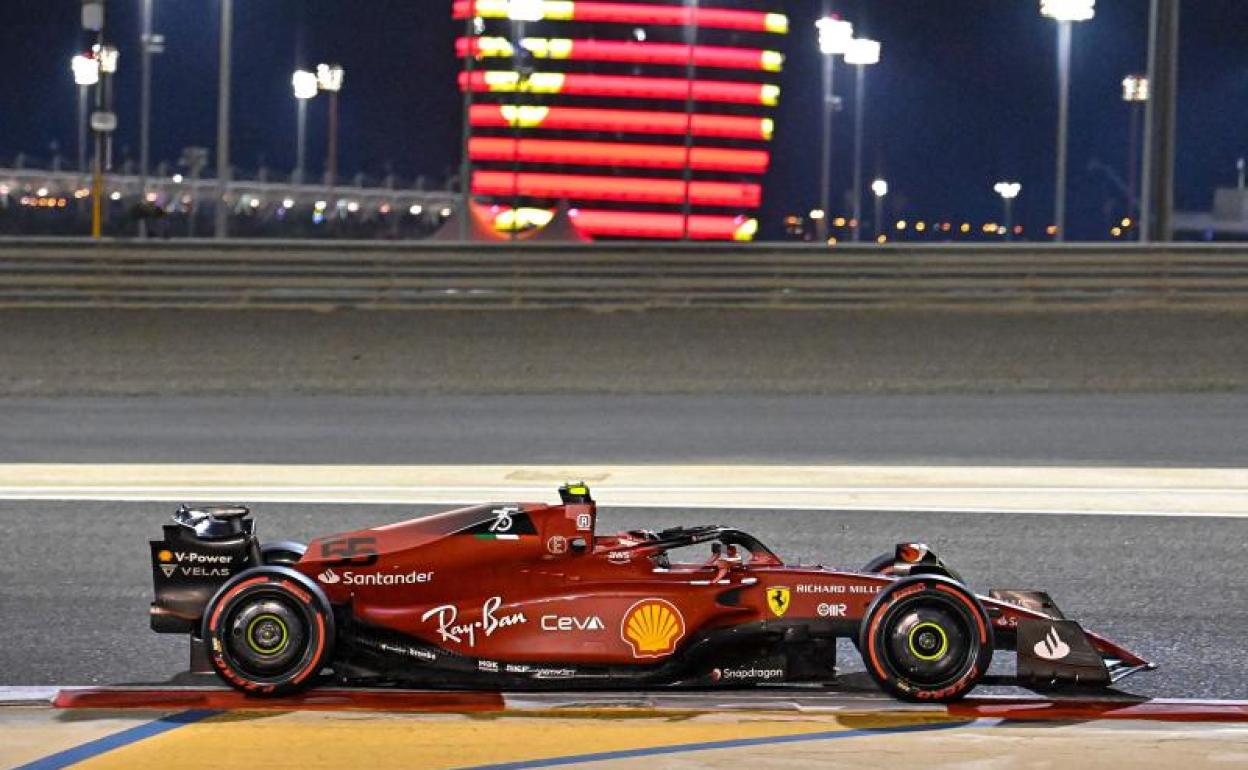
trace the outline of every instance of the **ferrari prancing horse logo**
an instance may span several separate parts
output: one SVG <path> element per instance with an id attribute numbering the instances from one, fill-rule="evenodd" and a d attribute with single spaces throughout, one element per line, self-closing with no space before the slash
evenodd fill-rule
<path id="1" fill-rule="evenodd" d="M 767 590 L 767 602 L 770 609 L 776 617 L 783 617 L 789 609 L 791 602 L 791 592 L 789 588 L 785 587 L 772 587 Z"/>

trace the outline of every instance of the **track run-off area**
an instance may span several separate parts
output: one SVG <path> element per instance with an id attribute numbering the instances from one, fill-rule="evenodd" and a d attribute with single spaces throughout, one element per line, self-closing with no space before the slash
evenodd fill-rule
<path id="1" fill-rule="evenodd" d="M 1248 471 L 1209 468 L 868 465 L 316 465 L 64 463 L 0 465 L 0 519 L 6 523 L 0 565 L 0 768 L 266 767 L 483 768 L 823 767 L 838 762 L 857 767 L 895 767 L 902 757 L 923 757 L 924 767 L 1019 766 L 1120 767 L 1128 754 L 1133 767 L 1238 767 L 1248 764 L 1248 667 L 1241 650 L 1248 619 L 1248 571 L 1237 568 L 1248 540 Z M 924 540 L 970 580 L 975 589 L 1026 587 L 1050 591 L 1066 613 L 1161 663 L 1161 670 L 1132 677 L 1108 695 L 1042 700 L 1017 691 L 983 688 L 972 701 L 950 709 L 900 706 L 870 691 L 850 648 L 841 652 L 844 688 L 601 695 L 510 696 L 389 692 L 371 700 L 331 693 L 264 707 L 221 690 L 177 690 L 187 657 L 183 640 L 152 634 L 146 627 L 151 575 L 144 546 L 180 502 L 242 502 L 252 505 L 263 539 L 298 539 L 395 521 L 465 502 L 553 500 L 558 483 L 586 479 L 600 504 L 600 532 L 714 522 L 750 530 L 788 561 L 857 567 L 901 540 Z"/>

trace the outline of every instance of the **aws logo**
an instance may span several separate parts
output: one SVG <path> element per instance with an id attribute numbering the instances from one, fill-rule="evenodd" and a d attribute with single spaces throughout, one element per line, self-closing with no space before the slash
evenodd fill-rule
<path id="1" fill-rule="evenodd" d="M 657 598 L 639 601 L 626 612 L 621 624 L 621 636 L 632 648 L 633 656 L 637 658 L 656 658 L 671 654 L 686 632 L 685 622 L 678 608 L 669 602 Z"/>

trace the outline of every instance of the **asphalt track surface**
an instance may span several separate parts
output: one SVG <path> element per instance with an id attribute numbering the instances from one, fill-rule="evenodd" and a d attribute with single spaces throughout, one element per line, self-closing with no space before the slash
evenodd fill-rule
<path id="1" fill-rule="evenodd" d="M 1108 465 L 1208 467 L 1248 467 L 1248 393 L 1232 394 L 1080 395 L 1076 394 L 792 396 L 609 396 L 231 397 L 0 399 L 0 462 L 181 462 L 377 464 L 611 463 L 680 464 L 731 462 L 771 464 Z"/>
<path id="2" fill-rule="evenodd" d="M 1128 693 L 1162 697 L 1243 698 L 1248 695 L 1248 660 L 1242 650 L 1248 631 L 1248 570 L 1241 568 L 1248 539 L 1248 520 L 1102 516 L 924 514 L 603 509 L 599 531 L 716 522 L 738 526 L 757 534 L 789 561 L 857 567 L 900 540 L 919 539 L 930 543 L 977 588 L 1036 588 L 1050 591 L 1066 613 L 1162 665 L 1160 671 L 1137 675 L 1123 684 Z M 151 591 L 146 539 L 156 536 L 176 503 L 169 504 L 34 502 L 0 503 L 4 535 L 0 551 L 0 685 L 89 685 L 166 681 L 185 667 L 186 646 L 178 637 L 156 635 L 148 630 L 147 609 Z M 270 539 L 297 539 L 399 520 L 428 509 L 392 506 L 271 505 L 256 508 L 261 535 Z M 844 645 L 842 666 L 859 669 Z"/>

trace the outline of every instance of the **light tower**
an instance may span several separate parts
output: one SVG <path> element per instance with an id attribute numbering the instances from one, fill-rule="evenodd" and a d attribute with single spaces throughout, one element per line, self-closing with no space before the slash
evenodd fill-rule
<path id="1" fill-rule="evenodd" d="M 316 75 L 312 72 L 300 69 L 294 72 L 291 80 L 294 96 L 297 102 L 297 129 L 296 162 L 293 178 L 295 185 L 304 183 L 306 154 L 307 105 L 309 101 L 316 96 L 318 88 Z"/>
<path id="2" fill-rule="evenodd" d="M 833 133 L 833 122 L 837 104 L 834 87 L 836 57 L 845 55 L 853 38 L 853 24 L 835 16 L 826 16 L 816 22 L 819 39 L 819 47 L 824 59 L 823 80 L 823 138 L 821 159 L 820 208 L 825 215 L 817 220 L 817 231 L 820 242 L 826 242 L 828 237 L 828 221 L 831 215 L 831 176 Z"/>
<path id="3" fill-rule="evenodd" d="M 856 224 L 852 228 L 854 242 L 861 239 L 863 180 L 862 166 L 865 117 L 865 68 L 879 63 L 881 56 L 881 43 L 870 39 L 854 38 L 847 47 L 844 56 L 846 63 L 856 66 L 855 127 L 853 186 L 853 218 Z M 877 194 L 877 207 L 884 195 Z M 887 183 L 883 187 L 887 195 Z"/>
<path id="4" fill-rule="evenodd" d="M 1021 192 L 1022 187 L 1021 183 L 1010 181 L 1002 181 L 995 184 L 993 189 L 1003 199 L 1003 219 L 1005 230 L 1005 236 L 1007 240 L 1012 240 L 1013 232 L 1013 203 Z"/>
<path id="5" fill-rule="evenodd" d="M 1149 80 L 1146 75 L 1132 74 L 1124 77 L 1122 84 L 1123 88 L 1122 99 L 1128 105 L 1129 114 L 1127 172 L 1127 218 L 1139 219 L 1139 169 L 1141 158 L 1140 143 L 1143 125 L 1144 108 L 1150 98 Z"/>
<path id="6" fill-rule="evenodd" d="M 78 93 L 78 170 L 85 173 L 87 169 L 89 109 L 90 88 L 98 84 L 100 77 L 99 65 L 95 58 L 82 54 L 73 56 L 71 66 Z"/>
<path id="7" fill-rule="evenodd" d="M 339 98 L 345 79 L 345 70 L 341 65 L 321 63 L 317 66 L 316 77 L 318 89 L 327 93 L 329 98 L 328 141 L 325 176 L 325 185 L 332 189 L 337 179 L 338 134 L 339 122 L 338 118 Z"/>
<path id="8" fill-rule="evenodd" d="M 1064 241 L 1066 236 L 1066 212 L 1071 55 L 1073 23 L 1091 20 L 1095 14 L 1095 0 L 1040 0 L 1041 15 L 1057 21 L 1058 43 L 1059 90 L 1059 107 L 1054 216 L 1057 241 Z"/>
<path id="9" fill-rule="evenodd" d="M 871 189 L 874 196 L 874 210 L 875 226 L 877 241 L 883 233 L 883 205 L 885 197 L 889 194 L 890 187 L 888 182 L 881 178 L 876 178 L 871 185 Z M 859 220 L 859 224 L 855 228 L 856 233 L 861 224 Z"/>

